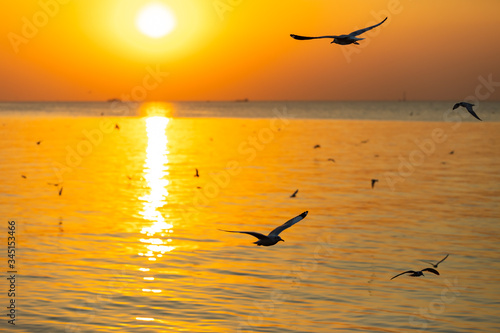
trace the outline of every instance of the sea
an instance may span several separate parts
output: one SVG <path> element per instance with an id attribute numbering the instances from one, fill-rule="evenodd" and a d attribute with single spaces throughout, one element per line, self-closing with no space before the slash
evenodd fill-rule
<path id="1" fill-rule="evenodd" d="M 244 102 L 160 102 L 130 103 L 114 100 L 106 102 L 34 102 L 0 103 L 0 233 L 2 278 L 0 284 L 0 330 L 7 332 L 210 332 L 214 333 L 447 332 L 451 333 L 500 332 L 500 102 L 475 103 L 480 122 L 462 108 L 452 110 L 454 102 Z M 307 210 L 308 216 L 280 234 L 284 241 L 269 247 L 255 245 L 255 236 L 223 230 L 266 233 Z M 440 275 L 427 271 L 418 277 L 398 273 L 428 269 L 448 255 L 436 268 Z"/>

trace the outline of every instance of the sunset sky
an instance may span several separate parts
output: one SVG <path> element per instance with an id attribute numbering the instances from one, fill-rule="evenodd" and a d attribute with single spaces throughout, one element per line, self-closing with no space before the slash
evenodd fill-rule
<path id="1" fill-rule="evenodd" d="M 253 100 L 398 100 L 405 91 L 408 100 L 460 100 L 474 93 L 483 82 L 494 81 L 480 93 L 491 93 L 487 100 L 500 100 L 500 0 L 369 0 L 297 0 L 289 1 L 237 0 L 22 0 L 5 2 L 0 13 L 1 38 L 0 43 L 0 101 L 77 101 L 106 100 L 110 98 L 171 101 L 194 100 L 230 100 L 246 98 Z M 139 14 L 150 4 L 162 5 L 174 20 L 168 22 L 172 30 L 162 37 L 148 35 L 136 25 Z M 386 15 L 389 19 L 381 26 L 361 36 L 367 38 L 358 45 L 340 46 L 326 40 L 297 41 L 289 37 L 291 33 L 309 36 L 347 33 L 380 22 Z M 154 16 L 144 20 L 150 35 L 158 34 L 169 27 L 154 24 Z"/>

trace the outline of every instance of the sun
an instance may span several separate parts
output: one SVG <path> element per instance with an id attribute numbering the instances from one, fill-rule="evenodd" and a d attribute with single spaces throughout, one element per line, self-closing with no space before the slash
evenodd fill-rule
<path id="1" fill-rule="evenodd" d="M 176 20 L 174 15 L 170 9 L 164 5 L 159 3 L 153 3 L 143 7 L 139 12 L 136 18 L 136 25 L 139 31 L 148 37 L 157 39 L 163 37 L 173 31 L 176 25 Z"/>

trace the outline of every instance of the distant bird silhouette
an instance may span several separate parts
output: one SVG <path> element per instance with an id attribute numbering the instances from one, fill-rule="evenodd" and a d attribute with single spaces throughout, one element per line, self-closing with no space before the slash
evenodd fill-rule
<path id="1" fill-rule="evenodd" d="M 437 268 L 439 264 L 445 260 L 449 255 L 448 253 L 444 258 L 435 264 L 434 263 L 422 260 L 419 260 L 426 263 L 427 263 L 431 265 L 435 268 Z"/>
<path id="2" fill-rule="evenodd" d="M 118 123 L 116 123 L 114 128 L 118 130 L 120 130 L 120 127 Z"/>
<path id="3" fill-rule="evenodd" d="M 280 226 L 271 231 L 267 236 L 256 232 L 238 231 L 234 231 L 219 229 L 219 230 L 227 232 L 236 233 L 243 233 L 251 235 L 259 239 L 259 240 L 253 243 L 262 246 L 270 246 L 274 245 L 280 241 L 284 241 L 279 235 L 281 232 L 297 223 L 306 217 L 309 211 L 306 211 L 301 214 L 291 219 Z"/>
<path id="4" fill-rule="evenodd" d="M 27 178 L 27 176 L 23 175 L 20 176 L 25 179 Z"/>
<path id="5" fill-rule="evenodd" d="M 371 182 L 371 188 L 373 189 L 375 185 L 375 183 L 379 181 L 378 179 L 372 179 Z"/>
<path id="6" fill-rule="evenodd" d="M 331 162 L 335 163 L 335 160 L 333 158 L 329 158 L 328 161 L 333 161 Z"/>
<path id="7" fill-rule="evenodd" d="M 50 183 L 50 182 L 46 184 L 57 187 L 59 186 L 59 183 Z"/>
<path id="8" fill-rule="evenodd" d="M 194 177 L 199 177 L 199 173 L 197 168 L 195 169 L 195 173 Z"/>
<path id="9" fill-rule="evenodd" d="M 426 268 L 419 271 L 415 271 L 411 270 L 403 272 L 395 276 L 390 279 L 391 280 L 401 275 L 409 273 L 409 276 L 419 277 L 417 276 L 424 276 L 423 272 L 426 271 L 432 272 L 433 273 L 437 275 L 440 275 L 438 271 L 432 268 Z"/>
<path id="10" fill-rule="evenodd" d="M 315 149 L 322 147 L 318 144 L 313 147 Z"/>
<path id="11" fill-rule="evenodd" d="M 38 141 L 37 140 L 36 144 L 39 145 L 41 144 L 42 140 Z"/>
<path id="12" fill-rule="evenodd" d="M 58 193 L 59 193 L 59 196 L 61 196 L 63 191 L 63 187 L 61 187 Z"/>
<path id="13" fill-rule="evenodd" d="M 364 143 L 362 144 L 367 143 L 369 142 L 369 139 L 366 140 L 361 141 L 361 143 Z"/>
<path id="14" fill-rule="evenodd" d="M 358 41 L 365 39 L 356 37 L 378 26 L 385 22 L 387 20 L 387 16 L 384 20 L 379 23 L 369 27 L 354 31 L 348 34 L 336 35 L 332 35 L 313 37 L 302 36 L 293 34 L 289 35 L 293 38 L 299 40 L 308 40 L 312 39 L 331 38 L 334 40 L 330 43 L 335 43 L 341 45 L 345 45 L 354 44 L 359 45 Z"/>
<path id="15" fill-rule="evenodd" d="M 474 111 L 473 108 L 474 104 L 469 103 L 465 102 L 458 102 L 460 103 L 456 103 L 453 107 L 453 110 L 457 109 L 458 107 L 462 107 L 466 108 L 469 113 L 477 119 L 481 121 L 482 121 L 477 115 Z"/>
<path id="16" fill-rule="evenodd" d="M 62 217 L 59 217 L 59 230 L 60 232 L 64 232 L 64 230 L 62 226 L 63 222 L 63 221 Z"/>
<path id="17" fill-rule="evenodd" d="M 450 153 L 450 155 L 454 154 L 454 150 L 451 150 L 453 151 L 450 151 L 449 155 Z"/>
<path id="18" fill-rule="evenodd" d="M 295 198 L 297 193 L 298 193 L 299 190 L 298 189 L 289 197 L 291 198 Z"/>

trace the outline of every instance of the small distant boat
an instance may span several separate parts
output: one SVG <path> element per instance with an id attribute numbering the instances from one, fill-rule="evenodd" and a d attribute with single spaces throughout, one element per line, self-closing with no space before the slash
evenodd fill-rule
<path id="1" fill-rule="evenodd" d="M 122 102 L 121 99 L 117 98 L 111 98 L 113 99 L 108 99 L 107 101 L 108 103 L 115 102 Z"/>

